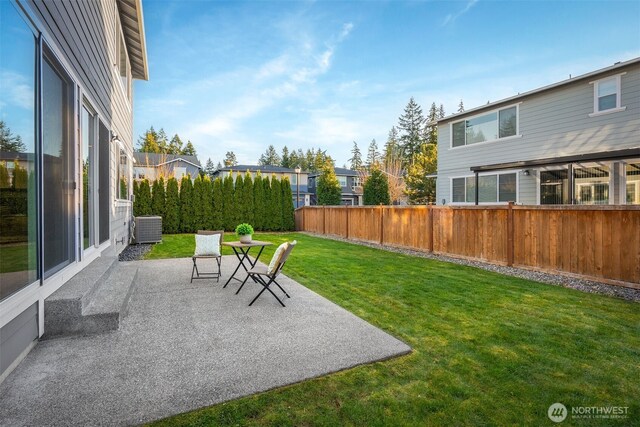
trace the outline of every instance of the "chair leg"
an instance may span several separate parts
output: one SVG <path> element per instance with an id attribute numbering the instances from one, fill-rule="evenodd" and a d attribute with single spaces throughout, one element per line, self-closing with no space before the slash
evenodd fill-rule
<path id="1" fill-rule="evenodd" d="M 221 258 L 216 258 L 216 260 L 218 267 L 218 274 L 216 279 L 218 284 L 221 276 Z"/>
<path id="2" fill-rule="evenodd" d="M 193 262 L 193 265 L 191 279 L 190 283 L 193 283 L 194 275 L 194 271 L 199 277 L 199 273 L 197 269 L 197 266 L 195 258 L 192 258 Z"/>
<path id="3" fill-rule="evenodd" d="M 235 294 L 237 295 L 243 287 L 247 281 L 250 276 L 249 273 L 245 278 L 241 285 L 238 289 Z"/>
<path id="4" fill-rule="evenodd" d="M 277 301 L 283 306 L 281 307 L 286 307 L 284 303 L 278 297 L 269 287 L 274 281 L 272 277 L 268 283 L 266 283 L 261 277 L 256 275 L 256 279 L 263 285 L 263 288 L 254 299 L 250 302 L 249 306 L 253 306 L 252 305 L 262 294 L 265 290 L 272 294 Z"/>
<path id="5" fill-rule="evenodd" d="M 292 298 L 289 295 L 281 286 L 277 281 L 273 280 L 273 281 L 280 289 L 288 298 Z"/>

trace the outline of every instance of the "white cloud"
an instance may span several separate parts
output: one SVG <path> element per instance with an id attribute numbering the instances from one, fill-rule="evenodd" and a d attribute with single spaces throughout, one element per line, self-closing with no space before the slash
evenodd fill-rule
<path id="1" fill-rule="evenodd" d="M 4 71 L 0 71 L 0 79 L 4 83 L 1 87 L 2 91 L 0 95 L 0 99 L 3 99 L 3 104 L 16 106 L 25 109 L 32 109 L 34 106 L 34 91 L 33 84 L 24 76 L 14 72 L 2 70 Z"/>
<path id="2" fill-rule="evenodd" d="M 445 26 L 454 22 L 461 16 L 469 11 L 478 1 L 479 0 L 469 0 L 464 8 L 458 12 L 454 14 L 448 14 L 445 18 L 441 26 Z"/>

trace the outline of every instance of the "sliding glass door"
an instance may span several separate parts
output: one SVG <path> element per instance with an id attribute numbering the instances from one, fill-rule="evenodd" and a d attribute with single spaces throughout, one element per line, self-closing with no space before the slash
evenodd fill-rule
<path id="1" fill-rule="evenodd" d="M 36 73 L 36 40 L 33 32 L 11 2 L 0 1 L 0 103 L 1 107 L 0 124 L 0 301 L 29 285 L 37 281 L 37 255 L 38 249 L 37 239 L 36 140 L 36 117 L 35 113 Z"/>
<path id="2" fill-rule="evenodd" d="M 70 80 L 51 55 L 43 55 L 42 68 L 42 96 L 43 102 L 42 127 L 43 161 L 43 204 L 46 213 L 43 217 L 43 261 L 45 278 L 60 270 L 74 260 L 74 217 L 73 204 L 75 185 L 73 178 L 72 111 L 73 87 Z"/>

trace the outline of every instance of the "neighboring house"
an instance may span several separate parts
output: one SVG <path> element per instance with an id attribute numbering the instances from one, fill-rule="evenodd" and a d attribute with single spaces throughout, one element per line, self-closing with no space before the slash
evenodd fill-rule
<path id="1" fill-rule="evenodd" d="M 336 175 L 341 187 L 341 201 L 342 205 L 353 205 L 358 206 L 363 204 L 363 191 L 361 179 L 361 175 L 358 171 L 342 168 L 334 168 Z M 318 177 L 322 174 L 319 172 L 309 174 L 309 190 L 312 194 L 312 205 L 317 203 L 316 187 Z"/>
<path id="2" fill-rule="evenodd" d="M 0 87 L 10 89 L 2 97 L 2 119 L 27 148 L 18 155 L 21 165 L 29 170 L 27 182 L 18 189 L 1 188 L 0 233 L 0 382 L 44 334 L 44 300 L 91 262 L 102 255 L 114 256 L 127 246 L 130 226 L 133 137 L 133 79 L 148 80 L 148 74 L 141 0 L 63 1 L 21 1 L 0 1 L 0 37 L 2 41 Z M 15 155 L 2 153 L 2 159 L 10 162 Z"/>
<path id="3" fill-rule="evenodd" d="M 524 204 L 640 204 L 640 58 L 621 63 L 438 120 L 438 146 L 437 202 L 444 204 L 493 204 L 511 201 Z"/>
<path id="4" fill-rule="evenodd" d="M 231 174 L 235 177 L 239 174 L 244 175 L 248 171 L 254 179 L 259 171 L 263 177 L 268 176 L 269 178 L 276 177 L 277 179 L 288 178 L 290 182 L 293 197 L 294 207 L 297 208 L 304 205 L 310 205 L 310 194 L 308 190 L 308 172 L 302 171 L 298 174 L 294 169 L 268 165 L 261 166 L 257 165 L 237 165 L 235 166 L 222 168 L 215 171 L 213 176 L 224 178 Z M 295 199 L 299 193 L 299 200 Z M 298 175 L 300 179 L 298 184 Z"/>
<path id="5" fill-rule="evenodd" d="M 203 168 L 196 156 L 191 156 L 172 154 L 162 154 L 138 152 L 133 153 L 134 159 L 133 176 L 135 180 L 141 180 L 146 179 L 151 182 L 162 176 L 166 178 L 173 176 L 179 181 L 183 176 L 189 174 L 193 181 Z"/>

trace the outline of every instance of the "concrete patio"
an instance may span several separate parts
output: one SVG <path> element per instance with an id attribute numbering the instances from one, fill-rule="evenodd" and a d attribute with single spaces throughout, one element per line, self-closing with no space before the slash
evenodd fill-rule
<path id="1" fill-rule="evenodd" d="M 22 363 L 0 386 L 0 425 L 126 425 L 137 424 L 188 411 L 356 366 L 408 353 L 410 347 L 285 276 L 279 281 L 291 296 L 285 309 L 266 291 L 251 308 L 247 306 L 261 288 L 250 282 L 235 296 L 239 282 L 233 282 L 224 290 L 222 286 L 237 264 L 235 257 L 224 257 L 222 281 L 199 280 L 190 285 L 191 259 L 178 259 L 121 263 L 123 267 L 138 267 L 138 272 L 128 310 L 117 331 L 97 335 L 41 341 Z"/>

